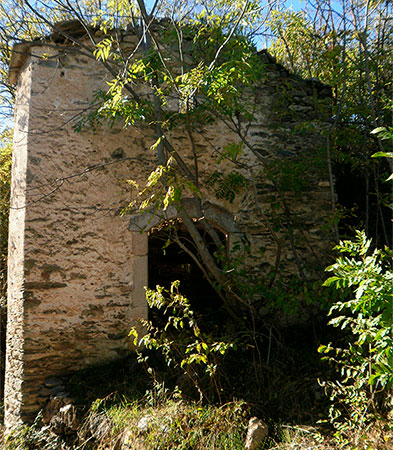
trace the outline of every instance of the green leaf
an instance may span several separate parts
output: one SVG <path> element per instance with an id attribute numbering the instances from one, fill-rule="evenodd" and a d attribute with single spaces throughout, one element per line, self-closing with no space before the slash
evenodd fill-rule
<path id="1" fill-rule="evenodd" d="M 374 154 L 371 156 L 375 158 L 378 157 L 384 157 L 393 158 L 393 152 L 378 152 Z"/>
<path id="2" fill-rule="evenodd" d="M 374 129 L 369 133 L 372 134 L 376 134 L 387 131 L 386 127 L 378 127 Z"/>

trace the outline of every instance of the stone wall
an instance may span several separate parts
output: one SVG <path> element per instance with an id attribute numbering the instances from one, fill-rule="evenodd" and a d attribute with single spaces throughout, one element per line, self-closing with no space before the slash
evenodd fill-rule
<path id="1" fill-rule="evenodd" d="M 132 136 L 119 136 L 118 131 L 102 130 L 94 135 L 76 134 L 69 121 L 80 109 L 80 105 L 88 105 L 96 87 L 96 73 L 83 62 L 62 72 L 54 61 L 31 57 L 20 74 L 16 110 L 11 214 L 10 221 L 9 287 L 5 408 L 7 425 L 30 419 L 47 398 L 48 393 L 44 385 L 47 377 L 117 358 L 125 354 L 127 347 L 126 335 L 137 319 L 147 315 L 143 289 L 147 282 L 147 236 L 128 231 L 128 218 L 118 215 L 128 198 L 126 180 L 133 173 L 135 148 L 142 143 Z M 124 149 L 123 163 L 119 163 L 117 156 L 120 148 Z"/>
<path id="2" fill-rule="evenodd" d="M 93 130 L 87 128 L 76 134 L 73 126 L 79 115 L 88 109 L 95 91 L 111 79 L 98 62 L 70 50 L 57 54 L 52 48 L 32 45 L 18 49 L 23 53 L 12 73 L 18 82 L 16 107 L 9 246 L 9 282 L 5 408 L 6 425 L 8 429 L 21 422 L 28 422 L 49 397 L 47 378 L 121 357 L 128 349 L 127 333 L 137 320 L 148 316 L 143 287 L 147 285 L 147 229 L 161 218 L 149 222 L 148 216 L 121 216 L 120 212 L 134 197 L 126 182 L 130 178 L 143 185 L 156 157 L 149 147 L 154 141 L 149 130 L 106 126 Z M 201 161 L 200 174 L 206 202 L 205 214 L 227 234 L 231 244 L 244 234 L 250 242 L 249 267 L 260 275 L 276 262 L 277 243 L 272 237 L 272 231 L 282 239 L 281 261 L 287 273 L 297 272 L 297 259 L 323 264 L 325 249 L 331 244 L 322 229 L 330 211 L 330 195 L 326 164 L 321 171 L 312 166 L 312 157 L 323 147 L 320 112 L 315 105 L 315 99 L 328 99 L 329 93 L 319 84 L 298 79 L 273 62 L 266 54 L 260 54 L 266 65 L 266 77 L 248 93 L 255 101 L 255 117 L 249 127 L 249 141 L 265 160 L 264 165 L 246 148 L 241 159 L 254 167 L 251 171 L 240 169 L 251 184 L 231 201 L 219 197 L 209 181 L 213 172 L 217 170 L 217 154 L 227 143 L 239 140 L 222 121 L 201 125 L 195 138 Z M 309 158 L 311 163 L 306 186 L 299 195 L 292 186 L 281 186 L 291 218 L 289 224 L 286 210 L 274 200 L 276 184 L 285 182 L 285 171 L 295 170 L 297 161 Z M 172 142 L 186 152 L 188 138 L 182 129 L 172 130 Z M 267 165 L 277 172 L 277 179 L 264 177 Z M 218 169 L 227 173 L 235 168 L 229 162 L 223 162 Z M 172 208 L 163 214 L 164 218 L 177 216 Z M 304 272 L 312 277 L 312 270 L 303 264 Z"/>

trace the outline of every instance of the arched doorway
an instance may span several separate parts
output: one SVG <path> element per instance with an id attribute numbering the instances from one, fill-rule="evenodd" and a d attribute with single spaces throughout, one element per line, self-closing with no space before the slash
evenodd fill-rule
<path id="1" fill-rule="evenodd" d="M 186 243 L 193 242 L 178 217 L 178 211 L 174 206 L 170 206 L 164 211 L 153 210 L 131 215 L 129 229 L 132 233 L 133 239 L 141 244 L 136 246 L 143 248 L 143 256 L 135 259 L 133 268 L 135 287 L 133 295 L 137 304 L 145 301 L 144 285 L 153 288 L 158 284 L 168 288 L 170 283 L 180 278 L 181 284 L 181 294 L 189 295 L 193 307 L 203 315 L 215 311 L 222 311 L 221 302 L 217 300 L 218 296 L 196 263 L 174 244 L 167 234 L 176 230 Z M 191 198 L 187 198 L 182 200 L 182 207 L 193 220 L 195 224 L 200 230 L 205 219 L 218 233 L 227 253 L 231 252 L 232 246 L 243 239 L 245 233 L 237 229 L 234 216 L 223 207 L 207 202 L 201 206 L 198 202 Z M 208 245 L 214 245 L 212 241 L 207 238 Z M 169 245 L 164 245 L 168 242 L 173 243 Z"/>

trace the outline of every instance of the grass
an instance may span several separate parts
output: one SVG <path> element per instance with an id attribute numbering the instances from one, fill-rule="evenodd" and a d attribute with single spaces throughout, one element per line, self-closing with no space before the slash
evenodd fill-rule
<path id="1" fill-rule="evenodd" d="M 318 419 L 327 418 L 326 411 L 329 403 L 320 391 L 316 391 L 315 380 L 322 372 L 318 355 L 303 361 L 297 355 L 308 347 L 295 339 L 297 333 L 291 333 L 292 341 L 291 348 L 277 347 L 276 354 L 272 349 L 270 363 L 261 365 L 258 371 L 252 371 L 249 367 L 257 367 L 250 351 L 243 351 L 226 360 L 226 384 L 238 387 L 236 391 L 246 401 L 232 401 L 233 391 L 228 390 L 227 403 L 221 406 L 198 403 L 175 387 L 181 379 L 171 378 L 160 372 L 165 382 L 153 383 L 151 378 L 133 358 L 76 373 L 66 380 L 71 396 L 82 414 L 81 426 L 75 435 L 59 437 L 45 429 L 38 418 L 34 426 L 26 427 L 15 435 L 14 444 L 7 446 L 11 450 L 187 450 L 243 450 L 249 418 L 254 415 L 264 419 L 269 418 L 269 435 L 257 450 L 393 450 L 393 426 L 388 420 L 377 419 L 363 432 L 355 430 L 347 445 L 341 445 L 332 439 L 332 431 L 317 424 Z M 298 332 L 297 336 L 307 340 L 304 333 Z"/>
<path id="2" fill-rule="evenodd" d="M 211 405 L 201 405 L 183 400 L 178 393 L 174 395 L 169 395 L 162 385 L 157 385 L 154 390 L 148 393 L 142 401 L 127 402 L 124 398 L 121 402 L 115 402 L 110 398 L 103 399 L 95 402 L 92 407 L 79 434 L 79 439 L 83 442 L 79 449 L 113 450 L 122 444 L 124 449 L 139 449 L 152 450 L 164 449 L 179 450 L 184 449 L 207 450 L 243 450 L 247 425 L 247 408 L 243 402 L 232 402 L 219 407 Z M 105 427 L 93 426 L 98 423 L 105 423 Z"/>
<path id="3" fill-rule="evenodd" d="M 179 391 L 171 391 L 162 384 L 157 383 L 140 398 L 131 400 L 124 395 L 117 392 L 91 402 L 90 407 L 86 410 L 78 432 L 72 437 L 59 437 L 42 427 L 39 417 L 31 427 L 25 427 L 14 435 L 14 440 L 6 448 L 10 450 L 243 450 L 249 417 L 253 407 L 242 401 L 233 401 L 221 406 L 213 405 L 202 405 L 193 401 L 184 399 Z M 323 432 L 321 428 L 308 425 L 297 425 L 269 423 L 269 435 L 256 450 L 393 450 L 393 425 L 390 421 L 379 418 L 360 436 L 354 430 L 353 437 L 345 445 L 335 441 L 330 433 Z"/>

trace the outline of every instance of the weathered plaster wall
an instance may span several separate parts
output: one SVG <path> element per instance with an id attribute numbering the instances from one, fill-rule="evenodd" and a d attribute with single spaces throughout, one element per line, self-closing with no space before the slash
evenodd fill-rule
<path id="1" fill-rule="evenodd" d="M 126 335 L 139 317 L 146 317 L 147 312 L 143 292 L 147 275 L 147 236 L 128 231 L 128 219 L 120 216 L 119 211 L 127 203 L 128 195 L 125 180 L 133 171 L 133 160 L 118 163 L 119 152 L 124 159 L 133 156 L 135 147 L 141 143 L 133 139 L 120 138 L 116 131 L 102 130 L 94 136 L 75 133 L 68 121 L 84 106 L 88 106 L 96 86 L 96 70 L 80 61 L 78 66 L 69 65 L 63 72 L 55 59 L 44 60 L 33 57 L 27 64 L 20 77 L 17 102 L 10 237 L 10 276 L 6 395 L 5 406 L 7 425 L 29 418 L 47 398 L 49 391 L 44 387 L 46 377 L 120 357 L 127 349 Z"/>
<path id="2" fill-rule="evenodd" d="M 146 218 L 121 216 L 119 212 L 134 196 L 124 180 L 131 178 L 142 184 L 154 163 L 155 154 L 149 148 L 154 141 L 148 129 L 99 128 L 75 133 L 72 126 L 79 114 L 89 107 L 95 91 L 110 79 L 98 62 L 71 52 L 54 57 L 51 48 L 33 47 L 19 78 L 16 116 L 10 236 L 8 321 L 5 414 L 8 429 L 21 421 L 28 421 L 49 396 L 45 381 L 48 377 L 120 357 L 127 349 L 126 334 L 137 319 L 147 315 L 144 287 L 147 283 L 147 234 L 138 232 L 138 224 L 146 223 Z M 216 197 L 215 189 L 207 185 L 221 150 L 227 143 L 238 140 L 223 122 L 202 125 L 195 135 L 198 154 L 202 156 L 200 169 L 201 185 L 208 201 L 218 207 L 205 213 L 219 216 L 232 244 L 244 232 L 252 247 L 246 261 L 252 272 L 261 273 L 274 263 L 278 247 L 271 230 L 282 240 L 281 262 L 288 273 L 296 271 L 296 258 L 316 264 L 329 244 L 321 229 L 330 208 L 327 170 L 308 174 L 309 187 L 299 198 L 290 190 L 284 191 L 292 222 L 288 222 L 285 209 L 274 201 L 276 180 L 263 177 L 266 167 L 281 161 L 285 168 L 312 154 L 323 145 L 313 99 L 318 93 L 313 85 L 297 79 L 267 59 L 266 79 L 250 91 L 250 98 L 255 98 L 255 117 L 249 127 L 248 139 L 264 159 L 263 165 L 245 148 L 239 162 L 252 162 L 252 170 L 239 169 L 251 182 L 232 202 Z M 190 147 L 184 130 L 172 131 L 173 143 L 184 150 Z M 225 173 L 235 169 L 231 162 L 225 162 L 217 168 Z M 305 134 L 301 128 L 303 122 L 316 127 Z M 288 227 L 294 230 L 288 235 Z"/>

